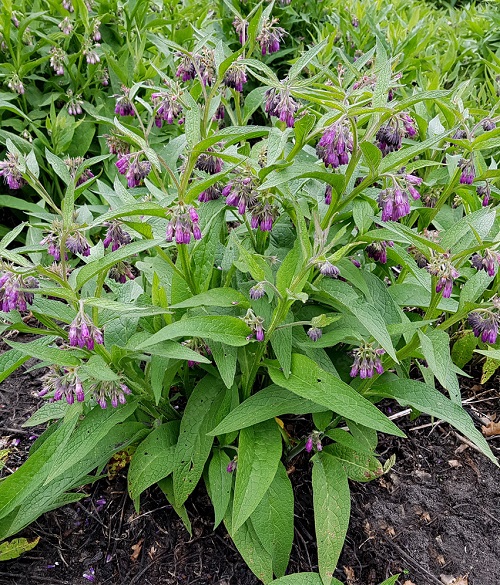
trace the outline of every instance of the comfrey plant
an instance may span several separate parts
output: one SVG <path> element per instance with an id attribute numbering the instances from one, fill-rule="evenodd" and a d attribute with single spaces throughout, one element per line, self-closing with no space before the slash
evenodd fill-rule
<path id="1" fill-rule="evenodd" d="M 349 523 L 349 480 L 365 482 L 379 477 L 394 465 L 394 457 L 381 462 L 377 452 L 377 432 L 405 436 L 376 404 L 387 398 L 449 422 L 495 462 L 488 444 L 461 406 L 458 376 L 475 351 L 498 360 L 498 222 L 494 206 L 498 192 L 495 150 L 499 145 L 495 111 L 476 113 L 487 125 L 471 117 L 457 90 L 422 91 L 401 85 L 394 61 L 379 42 L 369 61 L 326 49 L 333 38 L 320 41 L 276 74 L 264 61 L 286 41 L 272 8 L 259 6 L 248 14 L 224 15 L 233 38 L 228 44 L 209 36 L 188 47 L 155 36 L 154 78 L 119 84 L 106 111 L 89 110 L 108 154 L 76 161 L 52 152 L 27 151 L 8 140 L 3 177 L 26 185 L 41 198 L 30 218 L 0 240 L 2 328 L 35 334 L 36 339 L 22 344 L 5 338 L 11 349 L 0 356 L 4 378 L 31 357 L 40 359 L 43 406 L 26 424 L 50 423 L 27 462 L 0 484 L 0 538 L 12 536 L 47 510 L 85 497 L 73 488 L 89 483 L 89 474 L 100 471 L 117 450 L 135 447 L 128 471 L 129 494 L 139 510 L 141 494 L 156 482 L 190 530 L 185 503 L 201 480 L 214 505 L 214 527 L 222 522 L 247 563 L 262 582 L 331 584 Z M 312 467 L 318 573 L 286 575 L 294 534 L 294 466 Z M 48 165 L 63 183 L 60 200 L 54 200 L 39 177 Z M 452 138 L 461 126 L 467 127 L 465 138 Z"/>

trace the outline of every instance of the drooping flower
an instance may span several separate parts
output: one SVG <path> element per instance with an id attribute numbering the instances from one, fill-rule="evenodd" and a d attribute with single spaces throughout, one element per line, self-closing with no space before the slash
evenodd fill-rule
<path id="1" fill-rule="evenodd" d="M 384 156 L 389 153 L 400 149 L 402 145 L 402 139 L 405 137 L 414 137 L 416 134 L 416 124 L 409 114 L 405 113 L 400 113 L 390 118 L 390 119 L 387 123 L 380 127 L 376 135 L 377 145 L 382 152 Z"/>
<path id="2" fill-rule="evenodd" d="M 70 17 L 65 17 L 58 25 L 59 29 L 61 30 L 64 35 L 70 35 L 73 29 L 73 26 L 69 18 Z"/>
<path id="3" fill-rule="evenodd" d="M 51 232 L 40 241 L 40 245 L 45 245 L 48 247 L 47 252 L 53 257 L 56 262 L 60 261 L 61 256 L 60 251 L 60 246 L 61 244 L 60 237 L 54 233 Z"/>
<path id="4" fill-rule="evenodd" d="M 133 188 L 139 186 L 147 175 L 151 172 L 151 163 L 146 160 L 140 160 L 140 158 L 142 151 L 126 154 L 121 154 L 118 160 L 115 164 L 119 173 L 126 176 L 128 188 Z"/>
<path id="5" fill-rule="evenodd" d="M 391 241 L 377 241 L 373 242 L 366 247 L 366 252 L 368 256 L 374 260 L 383 264 L 387 263 L 387 252 L 386 250 L 387 246 L 392 247 L 395 243 Z"/>
<path id="6" fill-rule="evenodd" d="M 226 471 L 229 473 L 231 473 L 235 471 L 237 467 L 237 456 L 235 456 L 229 463 L 227 466 Z"/>
<path id="7" fill-rule="evenodd" d="M 93 65 L 98 63 L 100 62 L 100 58 L 98 54 L 94 48 L 100 45 L 94 45 L 88 44 L 83 48 L 82 52 L 85 56 L 86 58 L 86 62 Z"/>
<path id="8" fill-rule="evenodd" d="M 204 46 L 202 54 L 195 53 L 187 55 L 183 54 L 179 54 L 181 57 L 181 61 L 176 72 L 176 76 L 181 78 L 185 82 L 190 80 L 194 80 L 198 76 L 201 82 L 205 86 L 211 86 L 215 80 L 215 70 L 216 72 L 215 55 L 214 50 Z"/>
<path id="9" fill-rule="evenodd" d="M 62 0 L 62 4 L 63 8 L 70 12 L 70 13 L 74 12 L 74 8 L 72 4 L 71 0 Z"/>
<path id="10" fill-rule="evenodd" d="M 14 309 L 22 312 L 27 310 L 27 306 L 33 304 L 34 299 L 34 295 L 31 291 L 38 288 L 39 284 L 37 279 L 31 276 L 26 276 L 22 274 L 17 274 L 12 271 L 12 267 L 4 264 L 0 277 L 0 307 L 3 312 L 9 312 Z"/>
<path id="11" fill-rule="evenodd" d="M 80 301 L 80 307 L 76 317 L 70 325 L 69 332 L 69 340 L 70 346 L 75 347 L 86 348 L 91 351 L 94 349 L 95 344 L 103 344 L 103 337 L 99 328 L 95 326 L 91 319 L 85 314 L 83 301 Z"/>
<path id="12" fill-rule="evenodd" d="M 382 221 L 397 221 L 410 213 L 409 195 L 414 199 L 418 199 L 421 195 L 413 185 L 420 185 L 423 180 L 410 174 L 402 175 L 399 179 L 392 178 L 392 186 L 380 191 L 378 198 L 378 202 L 382 212 Z"/>
<path id="13" fill-rule="evenodd" d="M 192 236 L 196 240 L 201 240 L 202 234 L 199 225 L 199 216 L 194 207 L 190 205 L 186 205 L 182 203 L 173 207 L 170 211 L 170 219 L 167 225 L 166 234 L 166 241 L 171 242 L 175 239 L 176 244 L 189 244 Z"/>
<path id="14" fill-rule="evenodd" d="M 25 91 L 24 85 L 21 80 L 17 74 L 13 74 L 9 79 L 8 77 L 7 87 L 19 95 L 24 95 Z"/>
<path id="15" fill-rule="evenodd" d="M 66 54 L 61 48 L 57 47 L 53 47 L 50 52 L 51 57 L 50 58 L 50 65 L 53 69 L 56 75 L 64 75 L 64 62 L 66 58 Z"/>
<path id="16" fill-rule="evenodd" d="M 161 127 L 163 121 L 168 124 L 172 124 L 177 119 L 181 117 L 182 113 L 182 107 L 178 100 L 178 97 L 175 93 L 166 91 L 153 93 L 151 97 L 153 101 L 153 104 L 156 109 L 156 115 L 155 120 L 160 121 L 159 127 Z"/>
<path id="17" fill-rule="evenodd" d="M 108 405 L 108 401 L 110 401 L 112 407 L 115 408 L 120 404 L 126 404 L 126 395 L 130 395 L 131 391 L 125 383 L 121 382 L 121 380 L 105 381 L 98 380 L 94 382 L 90 387 L 93 398 L 102 409 L 106 409 Z"/>
<path id="18" fill-rule="evenodd" d="M 325 189 L 325 203 L 326 205 L 330 205 L 332 200 L 332 185 L 328 184 L 327 185 Z"/>
<path id="19" fill-rule="evenodd" d="M 83 163 L 85 159 L 82 157 L 76 157 L 72 158 L 68 157 L 64 161 L 68 169 L 73 180 L 75 180 L 77 175 L 78 170 Z M 82 172 L 79 176 L 76 182 L 76 186 L 83 184 L 94 177 L 94 175 L 90 169 L 86 168 Z"/>
<path id="20" fill-rule="evenodd" d="M 181 346 L 182 345 L 188 348 L 197 353 L 201 356 L 206 357 L 211 356 L 212 352 L 209 346 L 205 342 L 202 338 L 194 337 L 194 338 L 181 342 Z M 193 368 L 201 362 L 191 359 L 186 361 L 189 368 Z"/>
<path id="21" fill-rule="evenodd" d="M 124 284 L 127 280 L 134 280 L 135 277 L 131 270 L 131 265 L 126 262 L 118 262 L 115 266 L 111 267 L 108 274 L 109 278 L 114 280 L 118 283 Z"/>
<path id="22" fill-rule="evenodd" d="M 476 190 L 478 196 L 482 198 L 482 206 L 484 207 L 488 206 L 490 200 L 491 192 L 491 188 L 489 183 L 485 183 L 485 185 L 478 186 Z"/>
<path id="23" fill-rule="evenodd" d="M 14 153 L 8 152 L 5 160 L 0 162 L 0 176 L 3 176 L 5 182 L 10 189 L 16 190 L 22 188 L 26 183 L 21 173 L 21 169 L 18 155 Z"/>
<path id="24" fill-rule="evenodd" d="M 213 121 L 215 122 L 220 121 L 218 122 L 223 122 L 225 118 L 225 109 L 223 104 L 220 104 L 217 108 L 214 115 L 213 116 Z"/>
<path id="25" fill-rule="evenodd" d="M 258 300 L 264 297 L 265 293 L 264 282 L 260 282 L 250 288 L 249 293 L 250 299 L 254 300 Z"/>
<path id="26" fill-rule="evenodd" d="M 226 87 L 232 88 L 239 92 L 243 92 L 243 86 L 247 81 L 247 79 L 244 66 L 239 64 L 236 62 L 227 69 L 223 81 Z"/>
<path id="27" fill-rule="evenodd" d="M 385 354 L 385 350 L 381 348 L 375 348 L 370 344 L 364 344 L 357 348 L 353 351 L 354 361 L 350 373 L 350 377 L 356 377 L 358 374 L 361 379 L 372 378 L 374 373 L 382 374 L 384 371 L 381 360 L 381 356 Z"/>
<path id="28" fill-rule="evenodd" d="M 307 438 L 305 444 L 305 451 L 310 454 L 314 449 L 317 451 L 322 451 L 323 448 L 321 440 L 321 433 L 317 431 L 313 431 Z"/>
<path id="29" fill-rule="evenodd" d="M 478 270 L 483 270 L 487 272 L 489 276 L 493 277 L 496 273 L 498 265 L 500 262 L 500 254 L 494 250 L 486 249 L 484 251 L 484 257 L 479 251 L 472 256 L 471 261 L 472 266 Z"/>
<path id="30" fill-rule="evenodd" d="M 490 131 L 495 129 L 496 127 L 496 122 L 492 119 L 488 117 L 481 122 L 481 125 L 484 131 Z"/>
<path id="31" fill-rule="evenodd" d="M 67 107 L 68 113 L 73 116 L 80 115 L 83 113 L 83 108 L 84 102 L 79 95 L 74 96 L 71 90 L 68 90 L 68 93 L 67 93 L 69 101 L 68 100 Z"/>
<path id="32" fill-rule="evenodd" d="M 106 234 L 105 238 L 103 241 L 104 248 L 108 248 L 111 244 L 111 250 L 114 251 L 118 250 L 120 247 L 129 244 L 131 241 L 131 237 L 127 232 L 123 230 L 121 221 L 116 220 L 112 220 L 103 224 L 108 228 Z"/>
<path id="33" fill-rule="evenodd" d="M 211 152 L 204 152 L 199 155 L 195 165 L 195 168 L 202 171 L 212 175 L 221 172 L 223 165 L 223 160 L 213 154 L 209 153 L 214 151 L 210 148 L 208 149 Z"/>
<path id="34" fill-rule="evenodd" d="M 41 397 L 53 392 L 52 401 L 58 401 L 64 398 L 68 404 L 72 404 L 76 401 L 83 402 L 85 398 L 83 386 L 75 368 L 64 368 L 56 365 L 52 365 L 47 373 L 41 378 L 42 384 L 42 389 L 37 395 Z"/>
<path id="35" fill-rule="evenodd" d="M 106 88 L 109 84 L 109 73 L 107 68 L 102 68 L 100 76 L 101 85 Z"/>
<path id="36" fill-rule="evenodd" d="M 279 212 L 278 208 L 267 200 L 263 199 L 259 199 L 253 207 L 249 210 L 251 214 L 251 227 L 254 229 L 258 228 L 264 232 L 271 232 L 273 224 Z"/>
<path id="37" fill-rule="evenodd" d="M 122 95 L 115 95 L 116 101 L 115 110 L 115 114 L 122 116 L 135 116 L 135 111 L 132 103 L 129 97 L 130 89 L 122 85 Z"/>
<path id="38" fill-rule="evenodd" d="M 249 209 L 256 205 L 258 193 L 256 189 L 257 185 L 255 178 L 251 176 L 237 175 L 222 189 L 222 195 L 226 197 L 226 201 L 227 205 L 233 206 L 237 207 L 240 215 L 244 215 L 248 207 Z"/>
<path id="39" fill-rule="evenodd" d="M 90 255 L 90 247 L 89 243 L 83 234 L 80 231 L 76 230 L 70 234 L 66 239 L 66 248 L 74 254 L 79 254 L 86 257 Z"/>
<path id="40" fill-rule="evenodd" d="M 282 27 L 275 26 L 279 21 L 275 18 L 265 21 L 259 34 L 256 38 L 256 41 L 260 44 L 262 55 L 271 54 L 279 51 L 281 42 L 287 33 Z"/>
<path id="41" fill-rule="evenodd" d="M 328 277 L 332 278 L 336 278 L 340 275 L 340 271 L 337 266 L 328 261 L 319 261 L 317 265 L 321 274 Z"/>
<path id="42" fill-rule="evenodd" d="M 353 148 L 353 138 L 349 126 L 349 122 L 344 119 L 334 123 L 327 128 L 316 147 L 316 152 L 319 158 L 321 158 L 327 167 L 337 168 L 341 165 L 347 164 Z"/>
<path id="43" fill-rule="evenodd" d="M 499 328 L 500 316 L 490 310 L 486 309 L 487 310 L 478 310 L 471 312 L 468 316 L 468 320 L 473 330 L 475 337 L 481 337 L 481 341 L 484 343 L 496 343 Z"/>
<path id="44" fill-rule="evenodd" d="M 240 317 L 246 324 L 251 330 L 251 334 L 248 337 L 250 340 L 254 335 L 257 341 L 263 341 L 265 336 L 264 321 L 262 317 L 255 315 L 252 309 L 248 309 L 244 317 Z"/>
<path id="45" fill-rule="evenodd" d="M 206 202 L 215 200 L 221 197 L 222 193 L 222 190 L 219 184 L 215 183 L 207 188 L 199 194 L 198 199 L 201 202 Z"/>
<path id="46" fill-rule="evenodd" d="M 93 23 L 92 35 L 92 39 L 97 43 L 101 41 L 102 37 L 99 28 L 101 24 L 100 20 L 96 19 L 95 19 Z"/>
<path id="47" fill-rule="evenodd" d="M 443 298 L 450 298 L 453 286 L 453 281 L 461 275 L 459 273 L 451 262 L 451 255 L 449 252 L 441 254 L 431 250 L 431 259 L 426 268 L 427 271 L 438 279 L 436 287 L 436 292 L 438 293 L 442 291 Z"/>
<path id="48" fill-rule="evenodd" d="M 279 118 L 279 120 L 286 123 L 287 127 L 294 127 L 295 119 L 294 117 L 299 108 L 299 105 L 290 94 L 290 89 L 286 86 L 279 89 L 271 88 L 266 91 L 265 111 L 271 116 Z"/>
<path id="49" fill-rule="evenodd" d="M 234 20 L 232 24 L 235 30 L 239 37 L 240 44 L 244 45 L 248 38 L 248 28 L 249 22 L 237 16 Z"/>
<path id="50" fill-rule="evenodd" d="M 110 153 L 110 154 L 114 154 L 123 155 L 129 154 L 130 150 L 130 144 L 125 141 L 122 136 L 113 131 L 109 134 L 104 134 L 105 141 Z"/>
<path id="51" fill-rule="evenodd" d="M 319 340 L 322 336 L 323 332 L 321 328 L 317 327 L 310 327 L 307 332 L 307 334 L 312 341 L 315 342 Z"/>
<path id="52" fill-rule="evenodd" d="M 465 159 L 461 159 L 458 164 L 458 166 L 461 170 L 460 183 L 463 184 L 473 184 L 475 177 L 475 168 L 472 159 L 469 160 Z"/>

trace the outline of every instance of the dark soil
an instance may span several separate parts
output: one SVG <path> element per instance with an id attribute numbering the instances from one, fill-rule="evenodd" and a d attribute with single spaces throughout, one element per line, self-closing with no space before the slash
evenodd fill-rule
<path id="1" fill-rule="evenodd" d="M 402 573 L 399 584 L 424 585 L 451 583 L 451 577 L 468 576 L 468 585 L 498 585 L 500 581 L 500 546 L 499 531 L 500 471 L 465 443 L 445 424 L 417 429 L 431 420 L 423 416 L 411 423 L 406 416 L 397 422 L 409 438 L 382 437 L 378 450 L 383 460 L 396 453 L 397 463 L 386 476 L 367 484 L 352 484 L 352 516 L 349 532 L 336 576 L 348 585 L 376 585 L 394 573 Z M 125 472 L 87 487 L 88 498 L 72 505 L 47 513 L 21 534 L 29 538 L 40 536 L 40 544 L 20 558 L 0 564 L 0 585 L 79 585 L 91 582 L 83 576 L 92 568 L 95 572 L 95 583 L 113 585 L 258 585 L 258 581 L 246 567 L 222 527 L 212 532 L 212 512 L 206 495 L 200 487 L 187 504 L 194 532 L 189 535 L 159 489 L 155 488 L 143 494 L 140 514 L 136 514 L 127 494 Z M 36 409 L 40 402 L 36 395 L 39 371 L 26 373 L 26 366 L 0 385 L 0 448 L 10 447 L 11 452 L 2 473 L 9 474 L 24 461 L 37 429 L 21 429 L 21 425 Z M 316 559 L 309 464 L 305 457 L 297 457 L 290 475 L 296 491 L 296 535 L 289 572 L 316 571 Z M 476 386 L 471 390 L 464 388 L 464 395 L 471 397 L 472 414 L 499 412 L 495 391 Z M 493 437 L 489 443 L 496 455 L 500 453 L 500 437 Z"/>

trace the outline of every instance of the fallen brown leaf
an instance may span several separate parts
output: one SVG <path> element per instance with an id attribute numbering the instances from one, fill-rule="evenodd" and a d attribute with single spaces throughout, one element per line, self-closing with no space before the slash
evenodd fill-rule
<path id="1" fill-rule="evenodd" d="M 468 574 L 464 575 L 466 576 L 462 576 L 455 578 L 451 576 L 447 575 L 440 575 L 441 582 L 445 585 L 468 585 Z"/>
<path id="2" fill-rule="evenodd" d="M 415 585 L 412 581 L 408 580 L 404 582 L 403 585 Z"/>
<path id="3" fill-rule="evenodd" d="M 343 568 L 346 576 L 347 581 L 347 585 L 353 585 L 357 582 L 356 581 L 355 573 L 353 568 L 348 566 L 344 566 Z"/>
<path id="4" fill-rule="evenodd" d="M 482 432 L 484 436 L 488 437 L 493 436 L 500 435 L 500 422 L 496 422 L 492 421 L 487 425 L 482 427 Z"/>
<path id="5" fill-rule="evenodd" d="M 448 460 L 448 465 L 453 468 L 456 468 L 461 467 L 461 463 L 457 460 Z"/>
<path id="6" fill-rule="evenodd" d="M 140 539 L 136 544 L 131 546 L 133 552 L 131 555 L 131 560 L 133 561 L 137 561 L 142 549 L 142 544 L 143 546 L 144 539 Z"/>

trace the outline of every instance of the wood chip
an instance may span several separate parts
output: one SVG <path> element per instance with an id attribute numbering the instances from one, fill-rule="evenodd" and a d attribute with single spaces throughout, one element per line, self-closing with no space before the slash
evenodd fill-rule
<path id="1" fill-rule="evenodd" d="M 487 425 L 482 427 L 482 432 L 484 436 L 488 437 L 500 435 L 500 422 L 496 422 L 492 421 Z"/>

